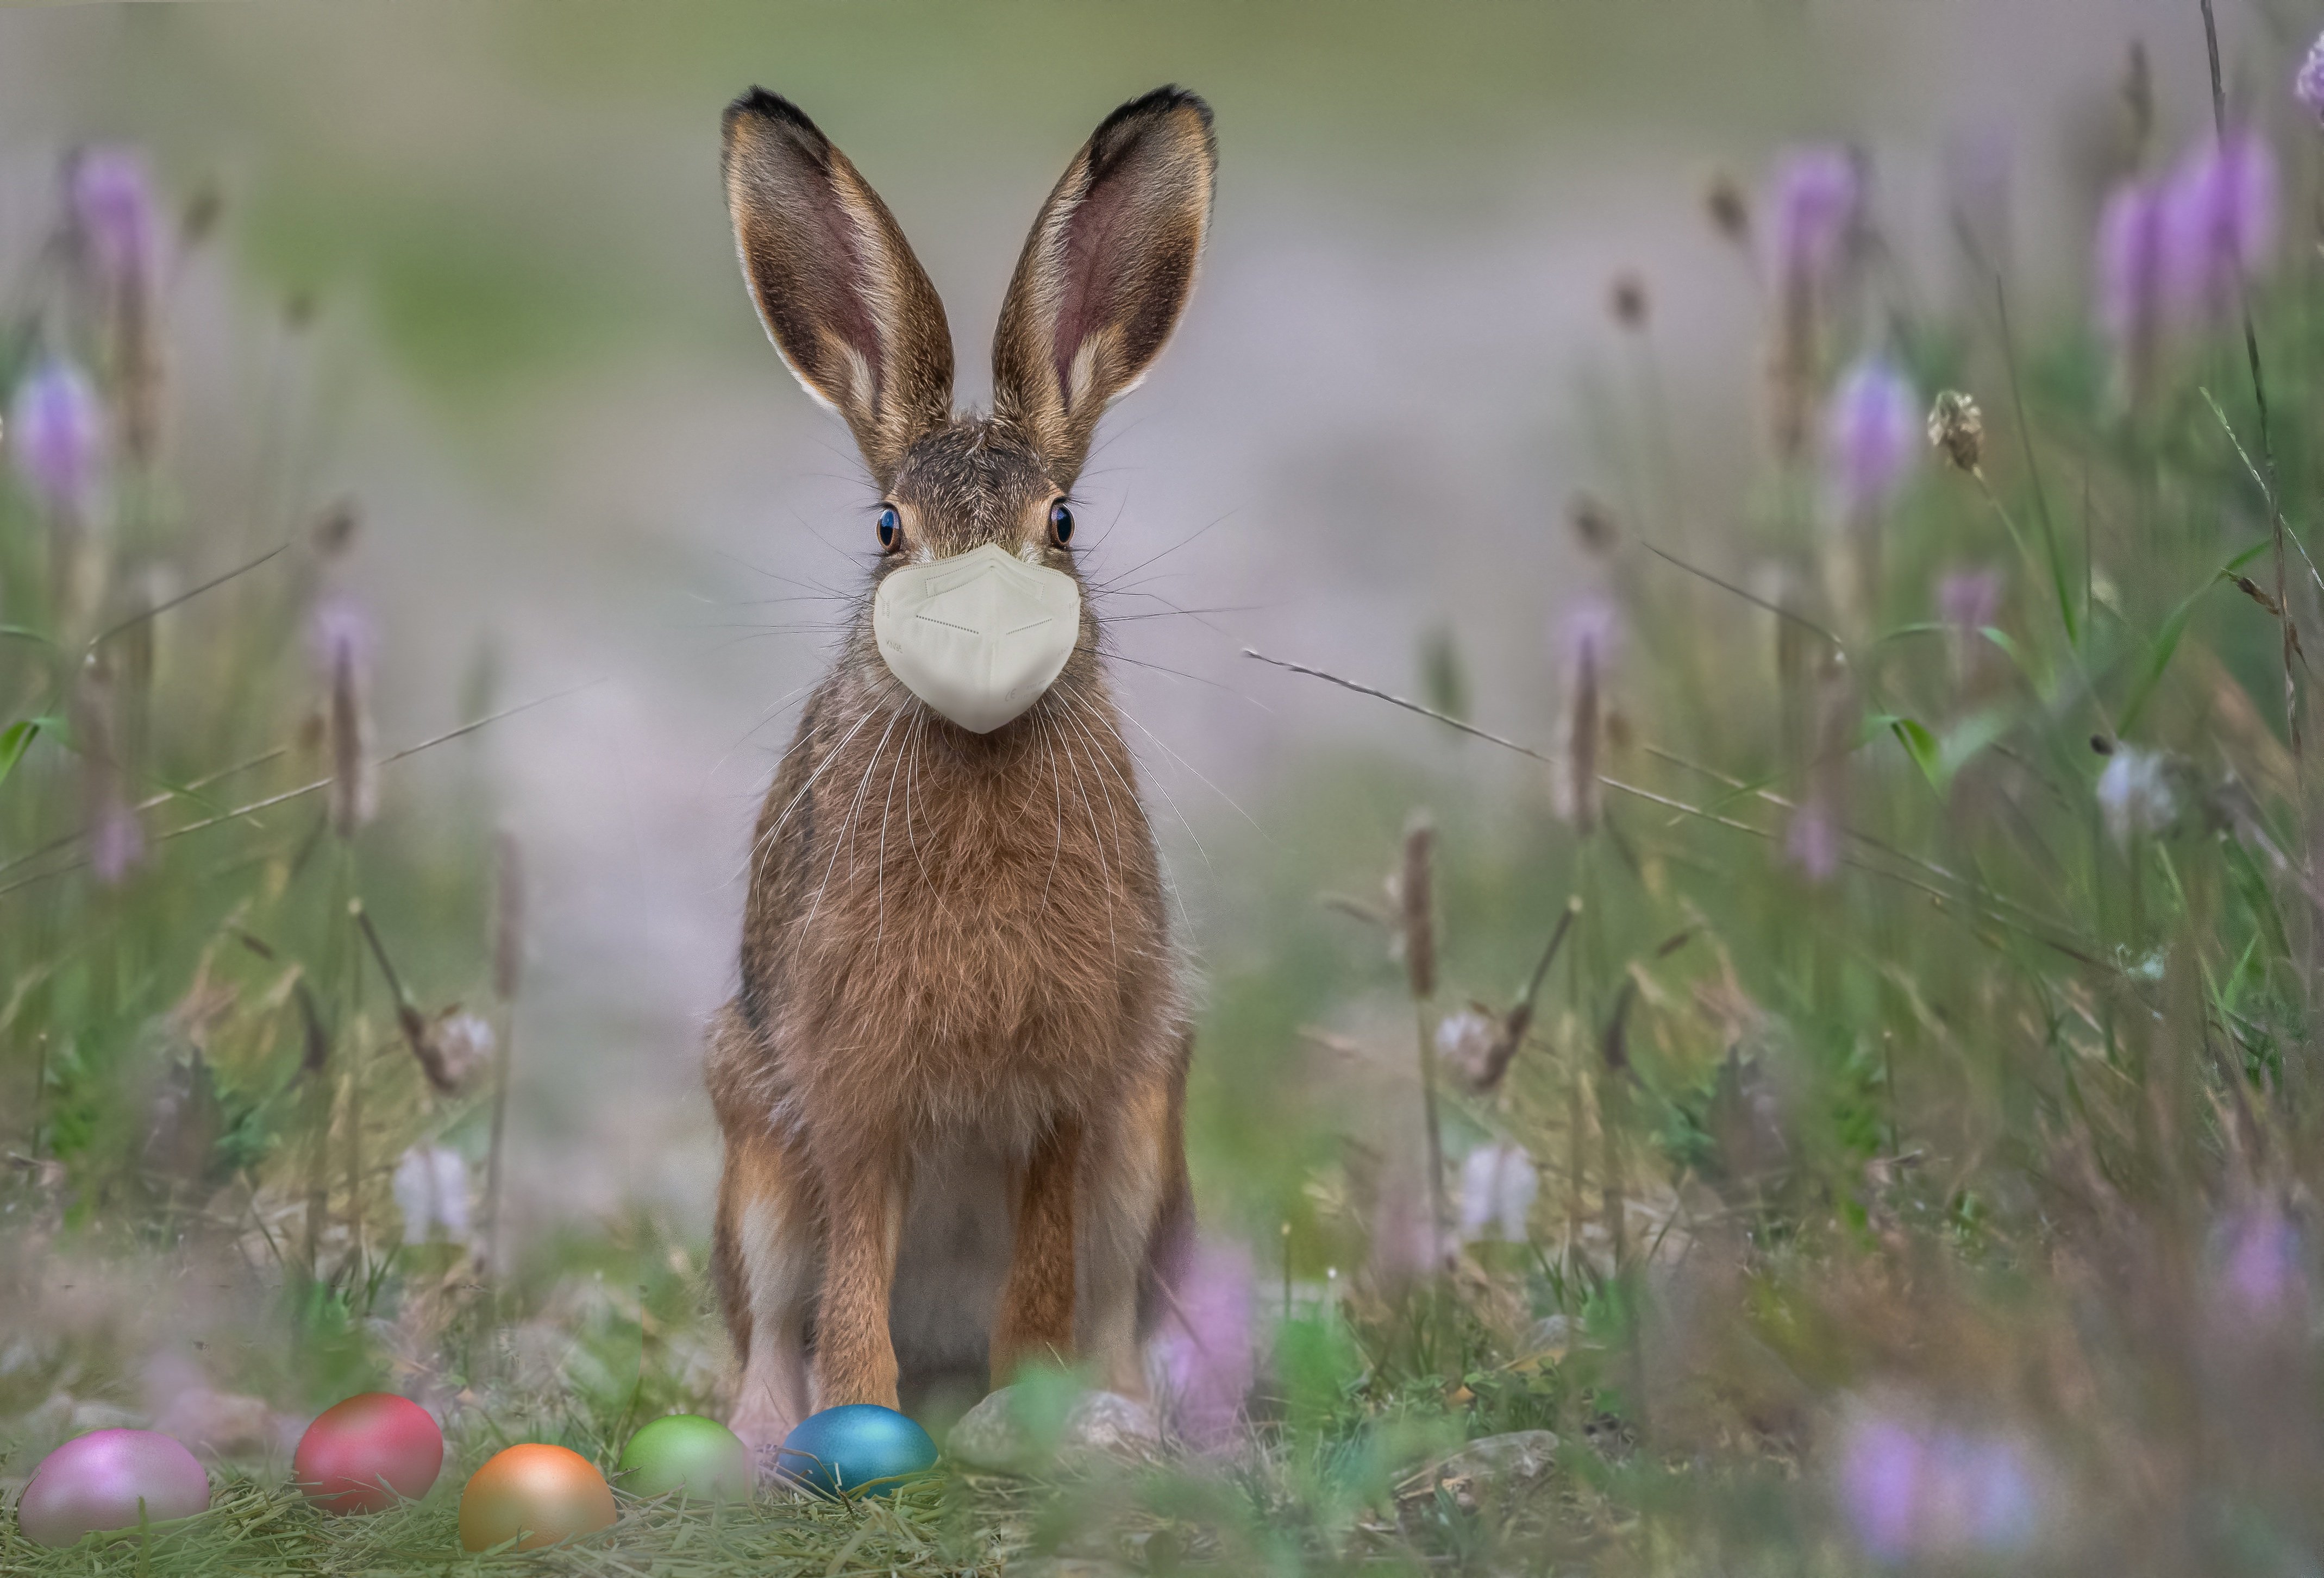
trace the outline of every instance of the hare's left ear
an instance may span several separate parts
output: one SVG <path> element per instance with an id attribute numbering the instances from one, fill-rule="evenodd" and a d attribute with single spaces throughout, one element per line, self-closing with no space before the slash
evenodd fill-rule
<path id="1" fill-rule="evenodd" d="M 941 303 L 888 209 L 851 163 L 795 104 L 756 87 L 733 102 L 724 115 L 724 176 L 740 256 L 763 324 L 782 356 L 810 395 L 844 417 L 880 489 L 886 491 L 911 443 L 947 419 L 953 383 L 952 345 Z"/>
<path id="2" fill-rule="evenodd" d="M 996 414 L 1021 427 L 1060 484 L 1070 483 L 1086 457 L 1096 423 L 1106 404 L 1138 383 L 1171 335 L 1190 294 L 1208 222 L 1216 161 L 1210 109 L 1199 96 L 1166 87 L 1123 106 L 1106 118 L 1068 167 L 1035 223 L 1004 300 L 993 351 Z"/>

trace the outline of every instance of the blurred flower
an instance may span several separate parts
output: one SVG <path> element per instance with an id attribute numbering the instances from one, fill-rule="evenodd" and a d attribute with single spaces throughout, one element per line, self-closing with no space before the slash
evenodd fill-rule
<path id="1" fill-rule="evenodd" d="M 67 197 L 74 231 L 98 276 L 110 287 L 149 287 L 158 271 L 161 228 L 145 161 L 137 149 L 94 144 L 75 153 L 67 166 Z"/>
<path id="2" fill-rule="evenodd" d="M 41 365 L 15 391 L 6 435 L 18 469 L 32 493 L 51 508 L 78 518 L 91 511 L 107 444 L 106 418 L 102 402 L 88 374 L 69 362 L 52 358 Z"/>
<path id="3" fill-rule="evenodd" d="M 1714 227 L 1726 239 L 1739 245 L 1748 243 L 1750 233 L 1750 218 L 1747 197 L 1732 176 L 1722 171 L 1713 177 L 1704 191 L 1705 210 Z"/>
<path id="4" fill-rule="evenodd" d="M 2241 283 L 2262 270 L 2275 244 L 2280 203 L 2279 179 L 2273 152 L 2264 141 L 2248 129 L 2234 128 L 2218 140 L 2192 148 L 2172 172 L 2163 197 L 2163 282 L 2165 300 L 2176 310 L 2190 317 L 2223 316 L 2234 307 Z"/>
<path id="5" fill-rule="evenodd" d="M 2244 1325 L 2266 1326 L 2300 1313 L 2308 1293 L 2302 1236 L 2297 1225 L 2272 1202 L 2235 1215 L 2222 1224 L 2218 1235 L 2218 1272 L 2213 1285 L 2221 1311 Z"/>
<path id="6" fill-rule="evenodd" d="M 2007 1436 L 1928 1428 L 1887 1416 L 1859 1418 L 1849 1429 L 1840 1449 L 1837 1488 L 1842 1510 L 1860 1545 L 1877 1562 L 1899 1563 L 1916 1558 L 1997 1557 L 2024 1552 L 2041 1535 L 2043 1495 L 2038 1469 L 2022 1444 Z"/>
<path id="7" fill-rule="evenodd" d="M 1174 1289 L 1169 1317 L 1157 1334 L 1154 1345 L 1178 1432 L 1198 1450 L 1215 1451 L 1231 1443 L 1257 1371 L 1252 1332 L 1256 1292 L 1253 1262 L 1249 1251 L 1241 1245 L 1206 1242 L 1197 1244 Z"/>
<path id="8" fill-rule="evenodd" d="M 1997 617 L 2004 584 L 2000 571 L 1989 567 L 1950 572 L 1940 580 L 1934 598 L 1941 621 L 1967 635 L 1992 626 Z"/>
<path id="9" fill-rule="evenodd" d="M 399 1161 L 392 1178 L 392 1190 L 403 1220 L 406 1244 L 425 1243 L 438 1234 L 454 1242 L 464 1242 L 469 1234 L 469 1180 L 466 1161 L 455 1151 L 438 1144 L 409 1148 Z"/>
<path id="10" fill-rule="evenodd" d="M 108 886 L 117 885 L 143 858 L 145 848 L 141 823 L 134 807 L 117 795 L 111 795 L 98 810 L 90 835 L 90 866 L 99 881 Z"/>
<path id="11" fill-rule="evenodd" d="M 374 627 L 360 603 L 345 592 L 331 592 L 318 600 L 309 614 L 307 634 L 310 651 L 329 686 L 328 734 L 333 772 L 329 815 L 334 828 L 343 838 L 370 821 L 376 812 L 376 779 L 371 758 L 368 702 Z"/>
<path id="12" fill-rule="evenodd" d="M 454 1087 L 463 1086 L 492 1060 L 497 1042 L 490 1023 L 474 1013 L 456 1010 L 438 1020 L 432 1029 L 432 1042 L 440 1064 L 443 1078 Z"/>
<path id="13" fill-rule="evenodd" d="M 1934 597 L 1938 619 L 1951 630 L 1952 660 L 1957 682 L 1969 679 L 1987 656 L 1987 645 L 1979 633 L 1996 624 L 2006 583 L 2001 571 L 1991 567 L 1951 571 L 1939 580 Z"/>
<path id="14" fill-rule="evenodd" d="M 2164 280 L 2164 199 L 2154 185 L 2132 179 L 2120 183 L 2109 196 L 2100 215 L 2096 243 L 2096 310 L 2099 326 L 2112 342 L 2126 397 L 2135 402 L 2143 394 L 2150 377 L 2162 307 Z"/>
<path id="15" fill-rule="evenodd" d="M 1620 537 L 1619 526 L 1610 509 L 1594 495 L 1583 491 L 1575 493 L 1568 503 L 1568 520 L 1582 547 L 1592 555 L 1604 555 L 1618 545 Z"/>
<path id="16" fill-rule="evenodd" d="M 346 663 L 368 670 L 375 649 L 376 629 L 366 610 L 357 599 L 344 592 L 332 592 L 318 599 L 309 610 L 305 630 L 310 658 L 327 679 Z"/>
<path id="17" fill-rule="evenodd" d="M 1466 1243 L 1486 1237 L 1489 1227 L 1498 1227 L 1500 1239 L 1514 1243 L 1527 1242 L 1527 1217 L 1539 1188 L 1538 1173 L 1528 1153 L 1520 1145 L 1492 1142 L 1472 1150 L 1463 1162 L 1460 1195 L 1459 1237 Z"/>
<path id="18" fill-rule="evenodd" d="M 1472 1089 L 1477 1087 L 1490 1061 L 1500 1030 L 1494 1019 L 1474 1005 L 1445 1014 L 1438 1023 L 1434 1035 L 1437 1058 L 1458 1084 Z"/>
<path id="19" fill-rule="evenodd" d="M 1972 397 L 1960 391 L 1948 390 L 1937 395 L 1928 419 L 1927 433 L 1931 445 L 1941 451 L 1954 466 L 1971 474 L 1978 473 L 1981 463 L 1983 431 L 1981 412 Z"/>
<path id="20" fill-rule="evenodd" d="M 1838 515 L 1851 523 L 1877 514 L 1891 503 L 1917 460 L 1920 412 L 1917 395 L 1909 380 L 1883 355 L 1874 354 L 1860 360 L 1842 376 L 1828 407 L 1823 435 L 1829 485 Z"/>
<path id="21" fill-rule="evenodd" d="M 1780 289 L 1821 289 L 1831 282 L 1846 257 L 1858 222 L 1862 193 L 1858 163 L 1848 149 L 1831 145 L 1812 145 L 1788 151 L 1776 164 L 1768 199 L 1770 267 Z"/>
<path id="22" fill-rule="evenodd" d="M 2311 45 L 2294 76 L 2292 89 L 2295 99 L 2324 124 L 2324 35 L 2320 35 Z"/>
<path id="23" fill-rule="evenodd" d="M 1785 462 L 1796 460 L 1806 449 L 1821 364 L 1821 323 L 1850 252 L 1859 222 L 1860 180 L 1857 161 L 1846 149 L 1817 145 L 1788 151 L 1777 163 L 1767 204 L 1766 261 L 1775 313 L 1774 343 L 1768 364 L 1771 431 L 1775 454 Z"/>
<path id="24" fill-rule="evenodd" d="M 2153 836 L 2166 831 L 2177 819 L 2178 806 L 2165 758 L 2161 753 L 2144 750 L 2118 742 L 2098 782 L 2095 794 L 2107 828 L 2116 841 L 2126 841 L 2135 835 Z"/>
<path id="25" fill-rule="evenodd" d="M 1812 793 L 1794 812 L 1785 834 L 1784 848 L 1786 856 L 1813 883 L 1828 882 L 1838 874 L 1841 863 L 1840 837 L 1837 821 L 1827 800 Z"/>
<path id="26" fill-rule="evenodd" d="M 1555 633 L 1565 683 L 1566 722 L 1563 736 L 1563 770 L 1552 774 L 1553 805 L 1557 813 L 1585 833 L 1594 830 L 1600 812 L 1599 757 L 1604 711 L 1603 684 L 1620 648 L 1624 630 L 1618 607 L 1603 595 L 1588 594 L 1569 605 L 1562 615 Z"/>

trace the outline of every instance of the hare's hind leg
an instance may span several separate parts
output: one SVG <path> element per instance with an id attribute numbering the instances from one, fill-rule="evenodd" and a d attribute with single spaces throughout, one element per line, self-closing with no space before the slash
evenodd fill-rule
<path id="1" fill-rule="evenodd" d="M 1068 1119 L 1038 1140 L 1013 1179 L 1011 1256 L 990 1341 L 990 1381 L 995 1388 L 1010 1384 L 1026 1362 L 1071 1363 L 1074 1354 L 1075 1286 L 1075 1189 L 1083 1133 L 1081 1122 Z"/>
<path id="2" fill-rule="evenodd" d="M 1077 1335 L 1080 1351 L 1109 1390 L 1144 1400 L 1149 1392 L 1143 1343 L 1169 1290 L 1193 1225 L 1183 1136 L 1185 1050 L 1183 1039 L 1177 1057 L 1131 1088 L 1088 1151 L 1081 1178 L 1084 1203 L 1080 1262 L 1081 1307 Z"/>
<path id="3" fill-rule="evenodd" d="M 715 1252 L 722 1300 L 742 1367 L 729 1424 L 754 1455 L 763 1478 L 772 1472 L 775 1447 L 811 1409 L 807 1345 L 820 1268 L 810 1183 L 792 1155 L 770 1135 L 729 1141 L 718 1205 Z"/>
<path id="4" fill-rule="evenodd" d="M 750 1034 L 730 1008 L 712 1032 L 711 1086 L 726 1142 L 712 1248 L 715 1278 L 741 1371 L 728 1423 L 753 1454 L 762 1478 L 772 1475 L 776 1448 L 794 1426 L 812 1411 L 807 1349 L 821 1270 L 816 1195 L 811 1172 L 798 1149 L 774 1131 L 761 1103 L 734 1099 L 736 1082 L 719 1078 L 732 1069 L 733 1039 Z"/>

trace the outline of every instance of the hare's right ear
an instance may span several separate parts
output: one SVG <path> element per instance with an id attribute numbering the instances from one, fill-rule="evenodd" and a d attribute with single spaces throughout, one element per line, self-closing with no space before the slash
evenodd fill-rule
<path id="1" fill-rule="evenodd" d="M 1163 87 L 1120 106 L 1106 118 L 1069 165 L 1036 221 L 1005 297 L 993 349 L 996 413 L 1022 427 L 1060 485 L 1069 485 L 1085 459 L 1099 416 L 1108 402 L 1136 386 L 1168 339 L 1190 295 L 1209 217 L 1216 161 L 1210 109 L 1199 96 L 1175 87 Z"/>
<path id="2" fill-rule="evenodd" d="M 948 419 L 954 373 L 951 339 L 940 300 L 886 207 L 849 161 L 798 107 L 777 95 L 755 87 L 728 106 L 724 118 L 724 175 L 742 264 L 769 336 L 807 392 L 846 419 L 878 485 L 885 491 L 911 442 Z"/>

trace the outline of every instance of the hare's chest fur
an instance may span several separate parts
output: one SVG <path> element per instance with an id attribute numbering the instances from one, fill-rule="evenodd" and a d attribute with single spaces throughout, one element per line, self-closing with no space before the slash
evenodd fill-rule
<path id="1" fill-rule="evenodd" d="M 848 1087 L 850 1101 L 906 1108 L 918 1122 L 1036 1128 L 1058 1109 L 1100 1101 L 1157 1046 L 1168 999 L 1169 958 L 1155 852 L 1130 763 L 1104 714 L 1082 702 L 1071 712 L 1044 704 L 1002 739 L 943 733 L 914 713 L 872 722 L 832 753 L 807 796 L 815 813 L 785 841 L 769 905 L 756 904 L 744 970 L 788 1083 Z"/>

